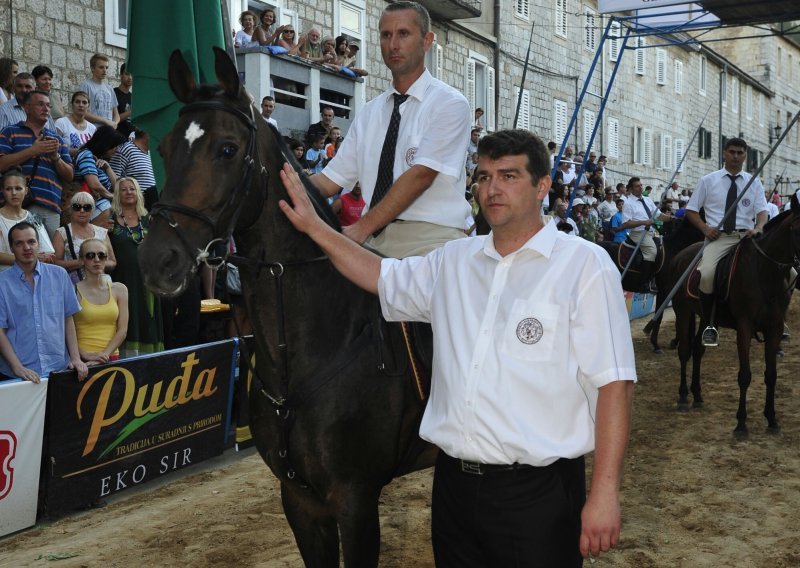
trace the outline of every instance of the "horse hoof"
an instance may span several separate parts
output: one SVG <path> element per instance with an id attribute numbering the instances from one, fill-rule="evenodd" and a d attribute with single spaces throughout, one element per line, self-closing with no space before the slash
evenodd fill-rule
<path id="1" fill-rule="evenodd" d="M 776 356 L 779 357 L 783 358 L 785 355 L 785 353 L 783 349 L 778 349 L 777 353 L 776 351 Z"/>
<path id="2" fill-rule="evenodd" d="M 694 401 L 692 406 L 697 409 L 702 408 L 704 407 L 704 403 L 702 400 L 696 401 L 698 400 Z"/>
<path id="3" fill-rule="evenodd" d="M 689 410 L 689 406 L 688 402 L 679 402 L 677 406 L 677 410 L 680 412 L 688 412 Z"/>
<path id="4" fill-rule="evenodd" d="M 734 431 L 733 435 L 736 440 L 745 440 L 749 438 L 749 432 L 746 427 L 741 428 L 741 429 L 737 427 Z"/>
<path id="5" fill-rule="evenodd" d="M 654 353 L 657 354 L 663 354 L 663 350 L 659 347 L 654 347 L 653 350 Z"/>
<path id="6" fill-rule="evenodd" d="M 782 431 L 780 427 L 780 426 L 775 425 L 777 426 L 768 426 L 767 431 L 768 434 L 771 435 L 778 436 L 782 434 Z"/>

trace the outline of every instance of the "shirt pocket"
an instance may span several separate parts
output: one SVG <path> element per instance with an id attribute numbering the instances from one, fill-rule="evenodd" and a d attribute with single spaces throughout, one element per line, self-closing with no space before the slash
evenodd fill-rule
<path id="1" fill-rule="evenodd" d="M 529 361 L 544 361 L 552 359 L 561 324 L 559 316 L 559 305 L 533 300 L 516 299 L 513 305 L 503 334 L 502 347 L 503 353 L 514 358 Z"/>

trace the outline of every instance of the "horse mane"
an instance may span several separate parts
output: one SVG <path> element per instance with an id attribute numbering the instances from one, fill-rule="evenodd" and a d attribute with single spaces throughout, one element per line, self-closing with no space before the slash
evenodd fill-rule
<path id="1" fill-rule="evenodd" d="M 792 214 L 791 210 L 782 211 L 782 212 L 768 221 L 764 228 L 764 234 L 782 223 L 784 219 L 785 219 Z"/>

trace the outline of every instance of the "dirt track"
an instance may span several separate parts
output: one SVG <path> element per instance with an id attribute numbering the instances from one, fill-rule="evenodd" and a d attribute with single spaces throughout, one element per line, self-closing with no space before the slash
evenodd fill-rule
<path id="1" fill-rule="evenodd" d="M 764 393 L 762 356 L 758 344 L 753 346 L 753 383 L 749 392 L 750 438 L 739 442 L 732 437 L 738 398 L 734 333 L 724 330 L 722 347 L 707 351 L 704 368 L 705 408 L 684 413 L 676 412 L 678 364 L 674 351 L 660 356 L 651 353 L 636 323 L 634 328 L 639 378 L 634 400 L 634 418 L 623 486 L 623 538 L 620 548 L 592 566 L 649 567 L 800 567 L 800 419 L 795 409 L 800 399 L 800 304 L 795 296 L 789 321 L 798 339 L 786 346 L 786 355 L 779 363 L 776 410 L 783 429 L 780 435 L 767 434 L 762 412 Z M 54 565 L 61 567 L 94 566 L 226 566 L 293 567 L 302 565 L 280 507 L 277 483 L 256 454 L 229 457 L 207 464 L 220 469 L 206 469 L 153 489 L 120 495 L 106 507 L 49 523 L 0 540 L 0 567 L 49 566 L 47 555 L 77 554 Z M 433 566 L 429 540 L 430 472 L 420 472 L 391 483 L 382 499 L 382 566 L 396 568 Z"/>

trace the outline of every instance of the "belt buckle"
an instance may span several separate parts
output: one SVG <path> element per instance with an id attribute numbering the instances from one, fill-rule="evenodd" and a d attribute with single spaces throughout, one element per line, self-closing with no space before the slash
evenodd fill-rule
<path id="1" fill-rule="evenodd" d="M 483 475 L 484 473 L 481 469 L 481 464 L 479 463 L 466 461 L 464 460 L 459 460 L 461 465 L 461 472 L 476 475 Z"/>

